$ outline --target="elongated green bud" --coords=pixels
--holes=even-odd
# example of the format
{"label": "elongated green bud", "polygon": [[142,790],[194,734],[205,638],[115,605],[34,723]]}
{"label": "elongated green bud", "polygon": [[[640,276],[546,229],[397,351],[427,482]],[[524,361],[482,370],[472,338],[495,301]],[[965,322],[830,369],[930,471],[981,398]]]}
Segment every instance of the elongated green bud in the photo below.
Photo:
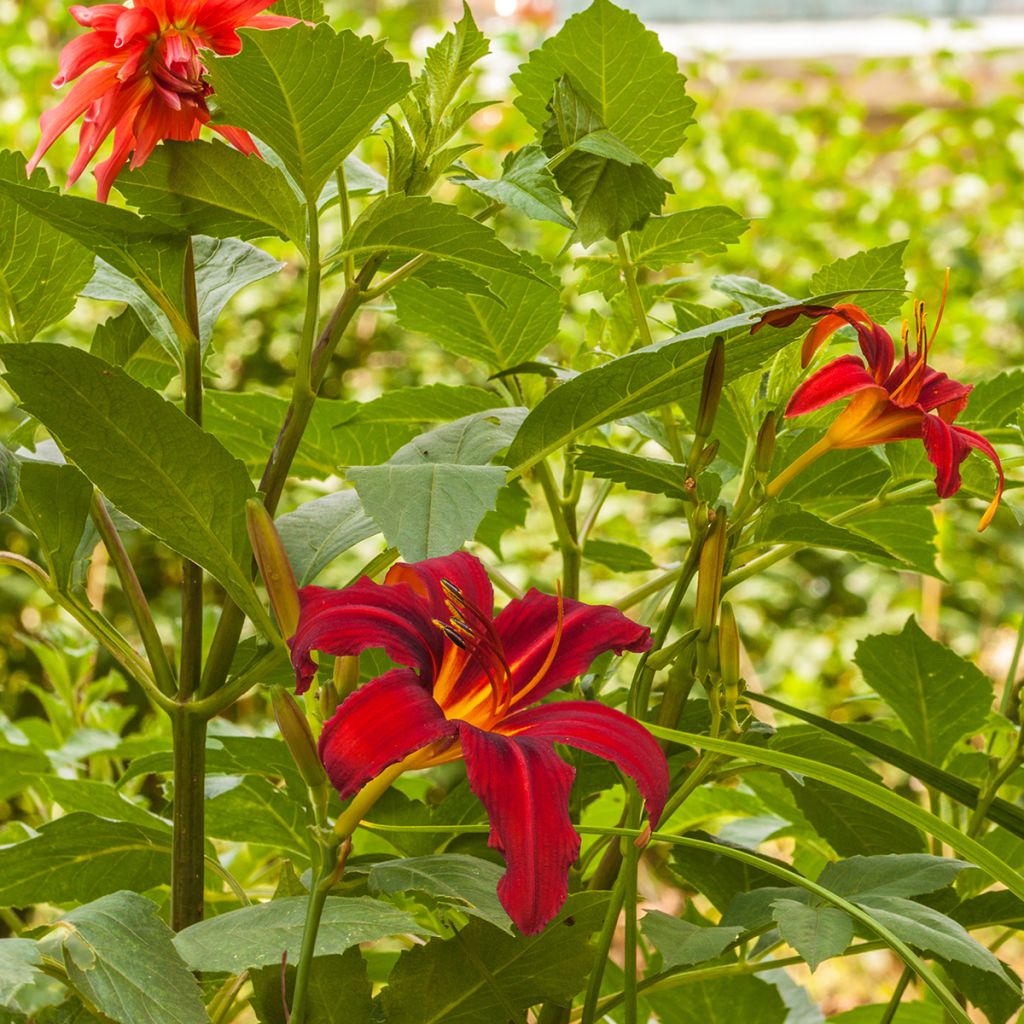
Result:
{"label": "elongated green bud", "polygon": [[739,663],[740,653],[739,635],[733,610],[729,602],[722,602],[720,609],[719,628],[719,665],[721,677],[724,685],[728,691],[729,687],[738,687],[740,676],[740,667]]}
{"label": "elongated green bud", "polygon": [[295,634],[299,619],[300,605],[296,580],[279,534],[269,513],[262,503],[254,498],[246,501],[246,516],[247,528],[253,552],[281,633],[287,639]]}
{"label": "elongated green bud", "polygon": [[316,789],[328,781],[318,754],[316,744],[304,712],[292,696],[283,687],[272,687],[271,692],[273,712],[282,737],[289,750],[301,776],[310,789]]}
{"label": "elongated green bud", "polygon": [[776,415],[773,410],[766,417],[758,433],[755,451],[754,466],[757,476],[763,480],[770,474],[775,451],[776,431]]}
{"label": "elongated green bud", "polygon": [[698,583],[694,616],[694,625],[698,632],[698,639],[705,641],[709,639],[716,620],[724,569],[727,535],[726,509],[722,505],[717,510],[700,552]]}
{"label": "elongated green bud", "polygon": [[698,437],[707,438],[711,433],[721,396],[724,378],[725,352],[723,335],[715,336],[705,364],[703,382],[695,428],[695,432]]}
{"label": "elongated green bud", "polygon": [[337,656],[334,663],[333,682],[337,698],[339,703],[349,696],[358,686],[360,674],[359,655]]}
{"label": "elongated green bud", "polygon": [[720,446],[720,442],[716,439],[705,446],[698,457],[693,471],[698,475],[708,468],[717,456]]}

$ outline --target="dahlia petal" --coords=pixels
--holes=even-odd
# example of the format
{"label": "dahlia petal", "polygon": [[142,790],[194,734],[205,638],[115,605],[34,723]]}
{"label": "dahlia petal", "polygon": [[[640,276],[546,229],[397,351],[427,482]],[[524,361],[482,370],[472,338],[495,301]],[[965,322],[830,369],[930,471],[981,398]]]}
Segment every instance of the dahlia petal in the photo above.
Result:
{"label": "dahlia petal", "polygon": [[960,435],[961,431],[945,422],[937,416],[927,415],[923,417],[922,438],[929,459],[936,468],[935,482],[937,494],[943,498],[950,497],[960,489],[962,483],[959,467],[970,451],[970,446]]}
{"label": "dahlia petal", "polygon": [[211,129],[219,134],[231,145],[246,155],[261,155],[256,145],[246,130],[230,126],[210,124]]}
{"label": "dahlia petal", "polygon": [[134,135],[129,125],[126,121],[115,128],[113,149],[109,157],[97,165],[94,171],[97,182],[97,199],[101,202],[106,202],[114,180],[127,162],[131,151],[135,143]]}
{"label": "dahlia petal", "polygon": [[297,692],[302,693],[308,688],[316,669],[309,652],[316,650],[335,655],[352,655],[373,647],[383,648],[389,657],[400,664],[418,668],[424,681],[432,681],[443,652],[442,634],[433,623],[431,609],[410,587],[381,585],[364,576],[354,584],[341,590],[307,586],[299,591],[301,610],[296,634],[289,640],[293,663],[297,676]]}
{"label": "dahlia petal", "polygon": [[817,371],[797,388],[790,400],[785,411],[785,417],[789,418],[805,414],[866,389],[878,387],[877,383],[860,358],[852,355],[845,355],[834,360]]}
{"label": "dahlia petal", "polygon": [[318,745],[319,754],[329,778],[343,799],[352,795],[386,768],[403,760],[412,753],[433,743],[454,739],[457,733],[457,724],[449,722],[415,674],[408,669],[394,669],[364,685],[348,697],[324,726]]}
{"label": "dahlia petal", "polygon": [[558,632],[559,599],[532,589],[523,598],[511,601],[494,620],[495,629],[502,642],[513,680],[512,710],[534,703],[585,671],[597,656],[609,650],[643,652],[650,648],[650,629],[636,623],[611,606],[586,604],[568,599],[563,600],[561,634],[554,655],[541,677],[536,677],[547,661]]}
{"label": "dahlia petal", "polygon": [[412,564],[398,563],[391,568],[384,579],[386,584],[406,583],[419,595],[431,605],[435,617],[446,620],[450,617],[441,580],[447,580],[456,585],[468,601],[488,617],[492,614],[494,601],[492,586],[482,563],[475,556],[460,550],[452,555],[420,561]]}
{"label": "dahlia petal", "polygon": [[161,26],[153,12],[142,7],[124,8],[115,25],[115,37],[114,44],[115,48],[120,49],[139,37],[151,36],[159,32]]}
{"label": "dahlia petal", "polygon": [[640,723],[619,711],[595,701],[561,701],[542,705],[516,713],[503,720],[498,728],[503,735],[524,736],[568,745],[587,751],[614,763],[636,782],[639,791],[646,803],[651,826],[656,827],[667,799],[669,780],[668,768],[664,753],[658,743]]}
{"label": "dahlia petal", "polygon": [[469,786],[485,806],[491,825],[489,845],[503,853],[508,868],[496,887],[498,897],[511,918],[524,934],[538,934],[557,914],[568,894],[568,869],[579,855],[580,841],[572,827],[568,811],[570,791],[575,771],[558,756],[549,741],[526,737],[507,737],[458,723]]}
{"label": "dahlia petal", "polygon": [[993,463],[998,475],[998,483],[996,492],[981,520],[978,527],[979,532],[985,529],[989,524],[994,516],[1000,502],[1005,485],[1004,472],[998,455],[988,440],[982,435],[967,428],[955,426],[951,428],[969,447],[981,452],[989,458]]}
{"label": "dahlia petal", "polygon": [[99,60],[106,58],[110,52],[110,43],[103,35],[94,32],[76,37],[63,47],[59,60],[59,72],[52,84],[56,87],[61,87],[69,81],[76,78]]}
{"label": "dahlia petal", "polygon": [[263,30],[271,30],[279,28],[286,28],[300,23],[299,19],[294,18],[282,15],[267,15],[261,14],[249,18],[241,27],[246,27],[257,28]]}
{"label": "dahlia petal", "polygon": [[103,32],[114,32],[118,18],[123,14],[125,8],[120,4],[101,4],[92,6],[74,5],[69,8],[69,12],[76,22],[84,27]]}

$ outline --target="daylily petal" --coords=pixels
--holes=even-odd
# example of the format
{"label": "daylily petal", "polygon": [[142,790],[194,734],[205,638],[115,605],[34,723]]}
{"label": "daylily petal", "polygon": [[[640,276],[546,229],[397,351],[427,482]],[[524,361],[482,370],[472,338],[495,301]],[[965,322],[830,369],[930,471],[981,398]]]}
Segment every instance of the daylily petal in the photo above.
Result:
{"label": "daylily petal", "polygon": [[751,334],[757,333],[763,326],[771,326],[782,329],[790,326],[802,315],[814,320],[827,315],[832,312],[834,307],[804,304],[787,307],[783,309],[778,309],[767,311],[751,329]]}
{"label": "daylily petal", "polygon": [[861,350],[876,382],[883,383],[891,371],[895,355],[893,340],[887,331],[880,325],[869,320],[865,323],[854,323]]}
{"label": "daylily petal", "polygon": [[398,563],[389,570],[385,578],[385,584],[406,583],[432,607],[434,616],[445,621],[450,617],[441,580],[447,580],[456,585],[468,601],[487,617],[492,615],[494,602],[492,586],[482,563],[473,555],[460,551],[448,556],[429,559],[411,564]]}
{"label": "daylily petal", "polygon": [[947,423],[951,423],[955,417],[966,405],[973,386],[963,384],[948,377],[945,373],[929,370],[926,375],[919,394],[917,403],[924,411],[939,410],[941,416]]}
{"label": "daylily petal", "polygon": [[407,669],[394,669],[364,685],[348,697],[324,726],[318,745],[319,754],[329,778],[343,799],[351,796],[390,765],[398,763],[414,752],[433,743],[453,740],[458,732],[456,723],[449,722],[415,674]]}
{"label": "daylily petal", "polygon": [[827,433],[833,448],[844,449],[864,447],[894,441],[921,438],[921,421],[925,415],[916,406],[902,407],[890,402],[883,387],[874,387],[857,393],[831,425]]}
{"label": "daylily petal", "polygon": [[525,736],[565,744],[587,751],[614,763],[636,782],[638,790],[646,803],[651,826],[656,827],[667,799],[669,780],[668,768],[664,753],[658,743],[640,723],[619,711],[596,701],[559,701],[531,708],[512,715],[500,723],[498,729],[502,734],[519,737]]}
{"label": "daylily petal", "polygon": [[937,494],[944,498],[955,494],[960,488],[962,483],[959,467],[970,451],[970,446],[960,435],[960,431],[945,422],[936,415],[924,415],[922,426],[922,435],[925,448],[929,459],[936,468],[935,482]]}
{"label": "daylily petal", "polygon": [[996,492],[981,520],[978,527],[979,532],[985,529],[991,521],[999,505],[1005,485],[1004,472],[998,455],[993,447],[984,436],[967,428],[954,426],[953,429],[965,443],[972,448],[980,451],[992,461],[998,474],[998,484]]}
{"label": "daylily petal", "polygon": [[495,620],[495,629],[502,641],[507,661],[513,676],[512,711],[536,702],[585,671],[597,656],[609,650],[643,652],[650,648],[650,629],[636,623],[611,606],[586,604],[564,598],[561,634],[553,657],[541,675],[558,633],[558,598],[531,589],[523,598],[511,601]]}
{"label": "daylily petal", "polygon": [[860,391],[879,386],[860,358],[852,355],[844,355],[829,363],[813,374],[796,389],[788,404],[784,416],[789,418],[805,414]]}
{"label": "daylily petal", "polygon": [[526,737],[509,738],[461,723],[459,727],[469,786],[486,808],[491,824],[489,845],[503,852],[508,868],[496,887],[499,898],[509,915],[524,934],[538,934],[558,912],[568,895],[568,869],[579,855],[580,841],[571,824],[567,807],[575,771],[558,756],[549,741]]}
{"label": "daylily petal", "polygon": [[299,591],[301,610],[297,632],[289,641],[299,694],[306,690],[316,670],[309,652],[316,650],[335,655],[352,655],[373,647],[383,648],[389,657],[400,664],[419,668],[423,681],[431,683],[443,652],[442,634],[434,624],[430,606],[408,586],[378,584],[364,576],[354,584],[341,590],[307,586]]}

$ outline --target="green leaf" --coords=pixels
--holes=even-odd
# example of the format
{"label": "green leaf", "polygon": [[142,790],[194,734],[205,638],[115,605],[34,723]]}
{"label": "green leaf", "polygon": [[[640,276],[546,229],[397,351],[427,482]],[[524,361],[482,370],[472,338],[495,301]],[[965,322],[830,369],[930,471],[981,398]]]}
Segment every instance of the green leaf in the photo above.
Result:
{"label": "green leaf", "polygon": [[559,914],[540,935],[511,937],[478,920],[471,920],[454,942],[437,939],[404,952],[392,970],[381,1000],[388,1024],[491,1024],[511,1018],[512,1010],[521,1015],[527,1007],[546,1000],[565,1006],[583,987],[593,965],[594,951],[588,940],[601,926],[608,894],[589,892],[571,895]]}
{"label": "green leaf", "polygon": [[140,168],[120,173],[114,184],[132,206],[183,233],[247,240],[274,235],[289,239],[303,249],[307,240],[304,212],[285,176],[278,168],[254,155],[247,156],[227,145],[196,140],[187,142],[168,141],[156,148]]}
{"label": "green leaf", "polygon": [[322,0],[276,0],[267,13],[291,17],[304,21],[316,23],[327,20],[327,16],[324,11]]}
{"label": "green leaf", "polygon": [[157,908],[151,901],[132,892],[120,891],[78,908],[63,917],[53,937],[59,939],[70,984],[88,1002],[118,1024],[200,1024],[210,1021],[201,1000],[199,986],[173,947],[171,931],[157,915]]}
{"label": "green leaf", "polygon": [[630,235],[629,242],[631,258],[634,264],[657,270],[669,265],[688,263],[697,255],[709,255],[726,251],[727,246],[736,242],[749,226],[748,221],[726,207],[714,206],[650,218],[640,231]]}
{"label": "green leaf", "polygon": [[399,324],[407,330],[420,331],[432,337],[449,352],[479,360],[498,371],[528,360],[554,340],[557,334],[562,311],[557,284],[547,267],[538,259],[524,254],[523,259],[537,276],[531,279],[504,273],[483,274],[494,298],[430,287],[414,278],[398,286],[393,293]]}
{"label": "green leaf", "polygon": [[736,977],[713,979],[692,982],[678,989],[649,994],[646,998],[661,1020],[679,1024],[736,1024],[741,1021],[745,1024],[785,1024],[789,1012],[777,988],[759,978],[743,975]]}
{"label": "green leaf", "polygon": [[647,551],[632,545],[598,539],[587,539],[584,550],[585,558],[603,565],[615,572],[623,573],[649,571],[654,569],[655,565]]}
{"label": "green leaf", "polygon": [[[22,208],[8,195],[0,193],[0,332],[17,342],[28,342],[45,327],[60,320],[74,308],[76,295],[92,274],[92,258],[86,249],[60,230]],[[25,159],[22,154],[0,149],[0,180],[42,191],[50,190],[46,173],[38,168],[26,182]]]}
{"label": "green leaf", "polygon": [[173,231],[158,221],[98,202],[0,179],[0,194],[52,227],[80,243],[135,283],[156,305],[174,326],[184,332],[189,330],[182,311],[186,236]]}
{"label": "green leaf", "polygon": [[1024,371],[1015,370],[1001,373],[995,377],[976,384],[971,393],[967,406],[958,418],[958,423],[982,431],[1006,426],[1014,421],[1024,400]]}
{"label": "green leaf", "polygon": [[641,930],[662,956],[662,970],[670,970],[676,967],[698,964],[715,958],[722,954],[744,930],[740,925],[701,927],[659,911],[647,910],[641,922]]}
{"label": "green leaf", "polygon": [[164,833],[125,822],[108,821],[91,814],[79,812],[67,815],[42,826],[37,836],[12,846],[0,848],[0,905],[10,906],[92,900],[123,888],[142,891],[170,880],[170,837]]}
{"label": "green leaf", "polygon": [[109,363],[122,367],[132,378],[149,387],[162,391],[180,372],[177,361],[160,342],[153,338],[149,330],[132,307],[127,306],[118,314],[109,318],[97,326],[89,350],[91,354]]}
{"label": "green leaf", "polygon": [[[944,1024],[946,1018],[939,1004],[916,1001],[905,1001],[900,1003],[891,1024]],[[877,1003],[863,1006],[829,1017],[828,1024],[879,1024],[886,1019],[885,1014],[888,1009],[888,1003]]]}
{"label": "green leaf", "polygon": [[812,972],[825,960],[842,954],[851,943],[854,935],[853,921],[847,914],[837,908],[825,906],[809,906],[790,899],[777,899],[772,905],[781,936],[792,948],[804,958]]}
{"label": "green leaf", "polygon": [[923,756],[940,766],[962,738],[977,733],[984,725],[992,703],[992,683],[978,668],[927,636],[911,617],[901,633],[876,635],[858,643],[855,659],[867,683],[896,713]]}
{"label": "green leaf", "polygon": [[446,33],[439,42],[427,50],[422,76],[426,89],[426,105],[431,124],[436,126],[467,78],[474,64],[489,53],[489,42],[476,26],[469,7],[464,1],[462,18],[455,24],[454,31]]}
{"label": "green leaf", "polygon": [[553,175],[547,167],[548,157],[538,145],[529,145],[507,154],[502,163],[502,176],[497,179],[458,179],[458,183],[522,213],[533,219],[553,222],[569,228],[575,227],[573,223],[566,215]]}
{"label": "green leaf", "polygon": [[660,494],[679,499],[686,499],[692,496],[685,488],[686,467],[667,461],[650,458],[603,447],[585,445],[579,447],[575,465],[578,470],[592,473],[598,477],[624,484],[628,489]]}
{"label": "green leaf", "polygon": [[41,958],[38,944],[25,938],[0,938],[0,1008],[22,1013],[29,1013],[34,1007],[22,1003],[19,995],[26,995],[25,990],[30,989],[47,978],[41,969]]}
{"label": "green leaf", "polygon": [[337,33],[324,24],[313,27],[303,24],[271,31],[241,29],[242,51],[228,58],[213,58],[208,72],[225,122],[251,131],[274,150],[309,201],[314,203],[325,183],[386,110],[407,92],[411,83],[407,65],[395,62],[379,42],[344,31]]}
{"label": "green leaf", "polygon": [[938,553],[935,542],[936,532],[935,522],[931,509],[924,505],[893,505],[859,515],[847,524],[848,528],[876,542],[890,554],[910,566],[919,573],[940,579],[944,578],[935,563]]}
{"label": "green leaf", "polygon": [[7,383],[16,391],[23,407],[42,422],[58,439],[69,456],[115,505],[179,553],[207,569],[261,629],[271,630],[268,618],[252,586],[248,569],[251,557],[245,524],[244,502],[255,493],[245,470],[220,444],[169,403],[116,368],[88,354],[63,345],[38,344],[4,350]]}
{"label": "green leaf", "polygon": [[914,901],[894,896],[867,895],[855,897],[855,902],[869,912],[872,917],[906,942],[926,952],[995,974],[1009,985],[1009,981],[998,959],[986,948],[973,939],[960,924],[935,910]]}
{"label": "green leaf", "polygon": [[770,503],[759,523],[756,537],[760,543],[796,543],[810,547],[819,547],[855,553],[875,562],[891,566],[894,560],[883,548],[847,527],[834,525],[829,523],[794,503],[782,501]]}
{"label": "green leaf", "polygon": [[293,511],[277,518],[276,525],[300,587],[309,584],[339,555],[361,541],[379,532],[377,525],[365,512],[357,494],[352,491],[340,491],[305,503]]}
{"label": "green leaf", "polygon": [[235,842],[256,844],[284,851],[303,860],[308,859],[308,838],[303,808],[264,778],[257,776],[215,776],[206,779],[206,832],[211,837]]}
{"label": "green leaf", "polygon": [[530,497],[517,480],[498,491],[494,509],[485,514],[476,531],[475,539],[490,548],[501,559],[501,540],[506,533],[525,524],[526,516],[530,507]]}
{"label": "green leaf", "polygon": [[505,870],[498,865],[475,857],[456,854],[443,854],[379,862],[371,867],[368,882],[370,893],[388,895],[403,891],[423,894],[441,906],[451,906],[471,916],[479,918],[510,934],[513,930],[511,921],[497,898],[496,886]]}
{"label": "green leaf", "polygon": [[108,783],[90,779],[72,779],[50,774],[40,778],[37,783],[66,813],[82,811],[110,820],[131,823],[150,830],[169,833],[171,829],[170,822],[148,811],[141,806],[126,799]]}
{"label": "green leaf", "polygon": [[402,448],[383,466],[351,467],[347,475],[357,490],[365,510],[380,527],[389,545],[398,549],[406,560],[415,561],[451,553],[474,535],[485,513],[494,508],[499,490],[505,485],[506,469],[487,464],[496,453],[507,446],[526,412],[522,408],[510,408],[478,413],[425,433]]}
{"label": "green leaf", "polygon": [[[535,273],[519,255],[499,241],[492,229],[460,213],[455,207],[435,202],[424,196],[393,195],[379,198],[362,212],[346,235],[341,246],[333,255],[339,259],[346,256],[365,257],[382,252],[405,261],[424,253],[451,265],[443,286],[463,290],[473,286],[479,294],[480,273],[494,271],[537,280]],[[491,294],[484,284],[484,294]]]}
{"label": "green leaf", "polygon": [[7,447],[0,443],[0,514],[5,514],[14,506],[18,499],[20,474],[21,465],[20,461]]}
{"label": "green leaf", "polygon": [[887,896],[912,897],[930,893],[950,885],[963,870],[971,866],[968,862],[949,857],[940,857],[923,854],[890,854],[868,857],[856,856],[827,864],[818,879],[818,883],[841,896],[858,899],[862,896]]}
{"label": "green leaf", "polygon": [[569,18],[558,33],[532,54],[513,79],[521,95],[514,102],[538,132],[548,119],[548,106],[557,80],[566,75],[606,128],[649,165],[675,154],[682,144],[695,104],[686,94],[685,78],[679,71],[677,57],[664,51],[655,33],[646,29],[637,17],[606,0],[596,0],[586,10]]}
{"label": "green leaf", "polygon": [[[86,477],[74,466],[53,462],[36,461],[26,457],[21,463],[19,499],[12,514],[32,530],[41,545],[52,581],[61,590],[69,590],[75,580],[81,542],[90,529],[89,518],[93,489]],[[4,352],[5,358],[9,357],[11,349]]]}
{"label": "green leaf", "polygon": [[[279,969],[285,951],[289,963],[298,963],[308,898],[302,895],[252,905],[195,924],[178,933],[174,940],[177,950],[192,970],[238,973],[244,969],[274,965]],[[409,915],[383,902],[366,897],[329,897],[326,902],[315,948],[315,956],[337,955],[362,942],[370,942],[403,933],[425,936],[430,934]]]}
{"label": "green leaf", "polygon": [[46,756],[31,746],[16,747],[0,746],[0,800],[7,800],[29,787],[44,782],[43,777],[51,771],[52,767]]}
{"label": "green leaf", "polygon": [[[230,299],[245,286],[274,274],[284,266],[261,250],[237,239],[221,239],[200,235],[193,239],[201,347],[205,349],[211,340],[216,320]],[[147,330],[172,356],[177,357],[178,345],[173,325],[158,305],[134,281],[101,260],[97,262],[96,273],[81,294],[96,299],[127,302],[137,314]]]}
{"label": "green leaf", "polygon": [[[307,990],[307,1020],[321,1024],[370,1024],[372,1009],[372,986],[367,973],[367,966],[358,949],[350,949],[341,956],[320,956],[312,960]],[[249,972],[253,987],[252,1003],[261,1024],[286,1024],[283,994],[288,1006],[292,1006],[296,967],[289,965],[284,973],[284,994],[282,990],[282,972],[280,964]]]}
{"label": "green leaf", "polygon": [[745,310],[753,310],[782,303],[796,301],[785,293],[756,279],[740,275],[720,275],[712,278],[710,284],[712,288],[732,298]]}
{"label": "green leaf", "polygon": [[877,320],[882,322],[899,314],[904,301],[907,284],[903,266],[903,256],[908,242],[903,241],[859,252],[848,258],[839,259],[817,271],[812,277],[809,286],[812,291],[827,292],[850,286],[849,282],[855,280],[865,289],[883,289],[892,291],[866,297],[859,304]]}

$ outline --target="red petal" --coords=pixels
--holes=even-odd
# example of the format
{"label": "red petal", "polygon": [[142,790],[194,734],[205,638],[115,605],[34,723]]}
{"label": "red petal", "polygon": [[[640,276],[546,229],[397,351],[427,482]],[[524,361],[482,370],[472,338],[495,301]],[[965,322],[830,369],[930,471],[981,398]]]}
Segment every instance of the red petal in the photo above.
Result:
{"label": "red petal", "polygon": [[79,36],[72,40],[62,49],[59,60],[59,73],[52,83],[57,88],[75,78],[98,61],[112,58],[110,38],[94,32]]}
{"label": "red petal", "polygon": [[113,32],[118,19],[123,13],[125,9],[122,4],[100,4],[92,6],[73,5],[69,9],[69,13],[81,26],[101,31]]}
{"label": "red petal", "polygon": [[810,330],[804,340],[801,351],[802,366],[807,367],[816,352],[836,330],[848,325],[856,326],[858,323],[867,325],[873,323],[861,308],[851,304],[840,304],[832,308],[831,314],[824,317]]}
{"label": "red petal", "polygon": [[883,383],[891,371],[895,355],[893,340],[887,331],[878,324],[869,321],[865,324],[854,323],[861,350],[876,382]]}
{"label": "red petal", "polygon": [[923,417],[922,435],[928,458],[936,468],[935,484],[938,495],[945,498],[955,494],[961,487],[960,465],[969,453],[970,447],[966,441],[960,437],[960,431],[946,423],[939,416],[927,415]]}
{"label": "red petal", "polygon": [[781,309],[772,310],[765,313],[751,329],[751,334],[757,333],[763,326],[772,326],[778,328],[785,328],[790,326],[802,315],[815,320],[832,312],[832,307],[811,305],[797,305]]}
{"label": "red petal", "polygon": [[258,149],[250,136],[245,130],[229,126],[211,124],[209,128],[218,133],[233,146],[246,155],[260,155]]}
{"label": "red petal", "polygon": [[448,556],[424,560],[414,563],[398,563],[391,568],[384,579],[387,584],[405,583],[430,604],[435,617],[447,621],[450,615],[441,582],[445,579],[456,585],[467,600],[485,616],[490,617],[493,613],[493,590],[485,569],[479,559],[469,553],[460,551]]}
{"label": "red petal", "polygon": [[611,606],[591,605],[564,599],[562,633],[553,659],[541,678],[536,678],[548,657],[556,636],[558,620],[558,599],[531,589],[523,598],[511,601],[495,619],[495,628],[503,643],[506,658],[512,673],[514,697],[511,706],[512,710],[532,704],[585,671],[597,656],[609,650],[643,652],[650,648],[650,629],[636,623]]}
{"label": "red petal", "polygon": [[389,657],[400,664],[419,668],[422,679],[432,681],[443,652],[443,639],[440,630],[433,623],[430,607],[410,587],[381,585],[364,576],[353,585],[340,590],[309,586],[299,590],[301,609],[297,633],[289,641],[292,653],[292,662],[297,674],[297,692],[302,693],[307,689],[316,669],[309,652],[317,650],[336,655],[352,655],[369,648],[383,648]]}
{"label": "red petal", "polygon": [[587,751],[612,762],[633,779],[646,803],[652,828],[657,826],[668,794],[669,776],[666,758],[659,744],[641,724],[619,711],[597,702],[559,701],[524,710],[502,721],[499,727],[501,734],[538,738],[568,745]]}
{"label": "red petal", "polygon": [[414,673],[406,669],[394,669],[361,687],[348,697],[325,725],[318,744],[319,754],[331,781],[343,799],[352,795],[386,768],[431,743],[454,739],[457,733],[457,725],[448,721]]}
{"label": "red petal", "polygon": [[998,474],[998,485],[997,490],[991,502],[979,524],[978,531],[984,530],[991,521],[998,507],[1005,485],[1004,472],[998,455],[990,443],[983,435],[963,427],[952,427],[953,431],[959,435],[960,439],[972,448],[980,451],[992,461]]}
{"label": "red petal", "polygon": [[918,404],[924,411],[939,410],[942,417],[947,423],[951,423],[955,417],[966,405],[973,386],[963,384],[950,378],[945,373],[929,370],[926,375],[918,397]]}
{"label": "red petal", "polygon": [[538,934],[558,912],[567,897],[569,868],[579,855],[580,841],[572,827],[568,811],[570,789],[576,772],[556,754],[550,742],[526,737],[509,738],[460,723],[460,732],[469,785],[486,808],[491,824],[490,846],[503,852],[508,869],[498,884],[497,895],[509,915],[524,934]]}
{"label": "red petal", "polygon": [[805,381],[794,393],[785,411],[786,418],[805,414],[860,391],[878,387],[874,378],[868,371],[859,356],[845,355],[827,364]]}

